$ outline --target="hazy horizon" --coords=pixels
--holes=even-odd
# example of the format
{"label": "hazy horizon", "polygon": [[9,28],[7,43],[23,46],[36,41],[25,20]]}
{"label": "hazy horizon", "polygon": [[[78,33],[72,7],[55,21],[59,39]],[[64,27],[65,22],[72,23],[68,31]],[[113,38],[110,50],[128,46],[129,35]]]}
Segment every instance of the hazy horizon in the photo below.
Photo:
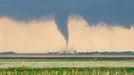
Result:
{"label": "hazy horizon", "polygon": [[134,35],[134,29],[132,25],[130,28],[130,29],[117,25],[111,26],[105,23],[99,23],[95,25],[89,24],[81,17],[77,15],[72,15],[74,16],[70,16],[68,20],[68,24],[69,38],[67,48],[66,45],[66,41],[62,34],[58,29],[54,19],[52,18],[47,20],[45,19],[35,20],[27,22],[17,21],[7,17],[0,18],[0,37],[1,35],[0,42],[0,49],[4,51],[8,50],[6,51],[12,50],[16,52],[38,52],[57,51],[68,50],[87,51],[117,51],[115,50],[123,51],[127,50],[129,51],[133,51],[134,49],[133,45],[134,43],[134,39],[133,33]]}

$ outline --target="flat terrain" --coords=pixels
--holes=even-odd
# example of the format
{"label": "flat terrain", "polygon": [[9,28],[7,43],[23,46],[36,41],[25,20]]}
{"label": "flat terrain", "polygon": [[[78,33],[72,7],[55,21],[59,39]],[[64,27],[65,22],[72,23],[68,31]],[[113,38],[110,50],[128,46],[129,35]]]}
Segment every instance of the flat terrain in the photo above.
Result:
{"label": "flat terrain", "polygon": [[10,68],[6,69],[0,68],[0,75],[134,75],[134,68],[127,68],[129,67],[125,68],[88,68],[90,67],[84,68],[29,68],[22,67],[18,68]]}
{"label": "flat terrain", "polygon": [[68,56],[60,55],[53,56],[39,55],[0,55],[1,56],[0,63],[0,75],[134,75],[134,63],[133,56],[99,56],[101,55],[93,56],[89,56],[83,55],[85,56],[72,55]]}
{"label": "flat terrain", "polygon": [[134,55],[53,55],[39,54],[0,54],[0,59],[96,59],[94,60],[99,59],[103,60],[101,59],[110,60],[126,60],[126,59],[130,60],[134,60]]}
{"label": "flat terrain", "polygon": [[51,55],[35,54],[0,54],[0,68],[10,68],[19,67],[23,66],[33,68],[45,68],[62,67],[84,67],[82,68],[87,67],[134,67],[134,55],[64,55],[66,56],[62,55]]}
{"label": "flat terrain", "polygon": [[82,68],[87,67],[134,67],[134,60],[115,60],[117,61],[111,60],[82,60],[78,59],[74,60],[70,59],[71,60],[63,59],[65,60],[55,59],[0,59],[0,68],[10,68],[19,67],[23,66],[33,68],[46,68],[61,67],[84,67]]}

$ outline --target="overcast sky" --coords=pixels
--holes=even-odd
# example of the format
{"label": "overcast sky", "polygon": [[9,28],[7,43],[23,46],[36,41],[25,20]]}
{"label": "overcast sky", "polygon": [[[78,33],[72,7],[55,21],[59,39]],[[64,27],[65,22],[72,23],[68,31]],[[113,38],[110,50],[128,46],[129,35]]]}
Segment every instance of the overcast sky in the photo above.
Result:
{"label": "overcast sky", "polygon": [[[36,21],[40,21],[41,19],[41,22],[45,20],[44,19],[50,22],[50,21],[54,22],[53,25],[56,25],[55,30],[63,36],[67,42],[69,39],[69,31],[68,26],[69,20],[69,16],[76,15],[82,17],[82,21],[83,19],[87,23],[88,27],[89,25],[93,25],[95,26],[101,23],[105,23],[107,27],[108,26],[120,26],[126,29],[130,29],[133,26],[134,22],[134,8],[133,10],[134,4],[134,0],[0,0],[0,14],[1,22],[3,21],[3,19],[7,22],[12,21],[13,23],[9,23],[11,24],[15,24],[14,23],[15,22],[23,22],[23,24],[18,23],[18,25],[27,25],[26,22],[29,22],[29,24],[33,24],[30,22]],[[1,29],[3,29],[5,28],[1,25]],[[0,34],[4,34],[6,32],[2,31],[4,32]],[[54,33],[54,35],[59,36],[55,34],[57,34],[57,33]],[[4,22],[0,24],[4,24],[6,23]],[[1,47],[2,47],[3,43],[1,43]],[[11,33],[14,35],[15,35],[15,33]],[[47,26],[45,25],[46,27],[44,28],[47,28]],[[24,27],[23,32],[25,29]],[[51,28],[52,27],[48,28],[51,29]],[[78,33],[81,34],[81,33],[82,32]],[[37,22],[36,23],[38,26]],[[8,29],[11,30],[13,29]],[[20,30],[22,31],[21,28]],[[5,18],[6,16],[6,20]],[[10,27],[9,25],[8,27]],[[5,35],[4,37],[6,37]],[[121,37],[123,37],[122,35]],[[111,43],[110,41],[109,43]],[[127,49],[126,47],[125,49]],[[2,38],[2,35],[1,36]],[[61,39],[61,36],[60,37]],[[62,40],[63,42],[63,39]]]}
{"label": "overcast sky", "polygon": [[52,16],[50,15],[56,16],[56,15],[61,17],[62,18],[57,18],[61,21],[66,15],[77,14],[82,16],[88,21],[92,23],[102,22],[113,23],[117,23],[122,24],[126,26],[132,24],[134,19],[134,14],[133,16],[134,11],[133,6],[134,8],[134,1],[132,0],[97,0],[0,0],[0,16],[8,16],[15,19],[20,20],[26,20],[35,19],[46,16]]}

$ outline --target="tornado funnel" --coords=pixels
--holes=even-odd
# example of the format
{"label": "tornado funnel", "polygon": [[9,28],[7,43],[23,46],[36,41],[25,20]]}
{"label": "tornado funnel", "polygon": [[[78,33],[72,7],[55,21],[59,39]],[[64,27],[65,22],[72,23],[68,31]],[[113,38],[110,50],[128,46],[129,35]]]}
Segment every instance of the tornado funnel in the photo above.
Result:
{"label": "tornado funnel", "polygon": [[58,28],[64,37],[66,41],[66,45],[68,45],[69,36],[68,31],[68,25],[67,27],[69,13],[66,12],[62,13],[64,12],[60,13],[59,13],[55,15],[55,19],[58,26]]}

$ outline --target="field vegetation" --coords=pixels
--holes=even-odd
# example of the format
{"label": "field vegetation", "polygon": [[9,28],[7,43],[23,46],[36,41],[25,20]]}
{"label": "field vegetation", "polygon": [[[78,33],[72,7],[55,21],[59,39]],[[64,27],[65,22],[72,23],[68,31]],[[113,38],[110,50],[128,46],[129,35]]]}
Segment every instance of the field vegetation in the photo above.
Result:
{"label": "field vegetation", "polygon": [[54,60],[48,59],[0,59],[0,75],[134,75],[134,60],[87,60],[73,59],[75,60],[69,59],[62,59],[64,60],[56,59],[52,59]]}
{"label": "field vegetation", "polygon": [[18,68],[10,68],[6,69],[2,68],[0,70],[0,75],[134,75],[134,68],[124,67],[126,68],[107,68],[103,67],[97,68],[31,68],[22,67]]}

